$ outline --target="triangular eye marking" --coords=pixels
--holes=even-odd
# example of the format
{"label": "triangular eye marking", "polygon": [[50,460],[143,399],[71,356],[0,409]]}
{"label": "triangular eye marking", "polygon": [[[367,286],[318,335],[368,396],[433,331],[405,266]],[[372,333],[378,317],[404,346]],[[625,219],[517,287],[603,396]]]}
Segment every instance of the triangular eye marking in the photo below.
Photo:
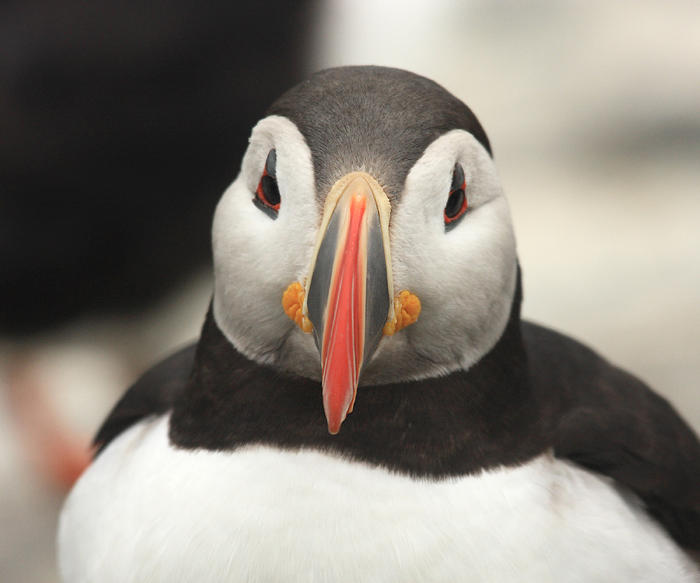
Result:
{"label": "triangular eye marking", "polygon": [[463,169],[458,162],[454,168],[449,196],[444,211],[444,219],[446,231],[454,227],[467,211],[468,206],[466,194],[466,182]]}
{"label": "triangular eye marking", "polygon": [[273,219],[277,218],[281,202],[281,197],[276,177],[276,150],[272,149],[268,154],[260,181],[259,182],[253,201],[256,205]]}

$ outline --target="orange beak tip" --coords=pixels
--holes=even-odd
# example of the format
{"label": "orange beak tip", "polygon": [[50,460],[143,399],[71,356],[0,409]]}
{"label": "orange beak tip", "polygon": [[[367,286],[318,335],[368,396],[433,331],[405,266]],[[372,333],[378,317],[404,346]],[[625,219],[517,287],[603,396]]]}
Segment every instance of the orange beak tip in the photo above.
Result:
{"label": "orange beak tip", "polygon": [[336,435],[339,433],[341,426],[345,419],[347,415],[335,415],[327,413],[328,430],[330,435]]}

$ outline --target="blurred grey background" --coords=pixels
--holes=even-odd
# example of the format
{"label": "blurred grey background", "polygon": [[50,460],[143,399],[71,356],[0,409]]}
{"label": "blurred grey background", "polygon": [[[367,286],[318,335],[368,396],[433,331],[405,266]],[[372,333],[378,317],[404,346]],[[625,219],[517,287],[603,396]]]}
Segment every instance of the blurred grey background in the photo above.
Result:
{"label": "blurred grey background", "polygon": [[[206,235],[210,211],[226,183],[235,176],[245,131],[237,126],[263,112],[278,90],[318,68],[344,64],[380,64],[405,68],[435,79],[470,105],[486,128],[511,206],[525,283],[524,316],[574,336],[633,373],[667,397],[695,428],[700,430],[700,301],[700,34],[700,3],[693,1],[582,2],[321,0],[291,6],[274,19],[272,6],[243,14],[232,8],[224,18],[201,12],[197,30],[175,26],[194,19],[178,2],[160,2],[154,17],[140,19],[108,3],[96,4],[90,18],[64,18],[48,3],[34,2],[32,17],[21,16],[20,3],[0,10],[1,60],[19,70],[11,55],[32,34],[58,29],[71,38],[75,47],[129,56],[123,67],[143,65],[136,48],[160,46],[165,56],[140,69],[130,91],[151,94],[152,100],[124,114],[105,131],[117,132],[130,119],[161,138],[148,147],[155,151],[175,142],[193,143],[185,158],[173,160],[180,173],[172,182],[206,201],[198,211],[183,205],[186,221],[168,226],[166,234],[196,245],[199,254],[181,256],[168,237],[157,242],[170,253],[169,264],[145,263],[144,272],[154,275],[153,289],[140,300],[113,303],[99,291],[119,285],[107,277],[82,284],[81,260],[67,285],[70,298],[94,290],[87,300],[64,302],[52,312],[55,279],[40,280],[41,246],[35,262],[25,260],[24,286],[36,285],[32,301],[23,306],[20,283],[9,290],[20,298],[3,301],[0,336],[0,582],[55,582],[53,540],[58,510],[70,475],[64,476],[46,460],[45,441],[58,444],[54,434],[35,429],[47,426],[73,440],[60,451],[80,451],[117,397],[138,374],[175,347],[197,336],[211,291]],[[0,92],[0,169],[13,169],[0,176],[0,211],[7,219],[17,207],[12,188],[19,184],[18,149],[7,144],[7,137],[34,134],[59,144],[54,154],[72,146],[59,138],[73,127],[55,123],[55,110],[18,113]],[[196,126],[209,128],[205,135],[173,131],[171,119],[147,122],[171,94],[183,70],[192,76],[206,65],[207,77],[191,77],[197,92],[187,94],[181,109],[170,107],[177,119],[197,111]],[[104,160],[90,160],[84,152],[67,161],[73,174],[85,172],[96,199],[105,194],[103,186],[130,166],[128,157],[103,171]],[[164,188],[174,164],[150,165],[147,189],[159,192],[153,211],[139,203],[131,210],[157,223],[174,187]],[[95,62],[72,69],[67,83],[80,85],[100,67]],[[101,104],[85,98],[72,108],[78,119],[89,105],[92,123],[99,123]],[[119,23],[118,34],[92,34],[103,16]],[[0,237],[2,254],[17,252],[22,233],[9,236]],[[131,134],[110,147],[145,154]],[[51,62],[33,72],[39,85],[62,63]],[[61,272],[62,235],[55,233],[53,269]],[[265,87],[241,81],[248,75],[273,78]],[[197,154],[199,178],[181,176]],[[43,101],[56,107],[62,96],[43,92]],[[97,205],[90,212],[113,213],[117,207]],[[254,39],[243,43],[227,42],[228,35]],[[182,227],[198,220],[202,230]],[[104,300],[82,309],[94,296]],[[19,216],[42,214],[34,207]],[[26,172],[36,180],[36,163]],[[132,253],[142,257],[146,250],[138,246]],[[208,18],[224,23],[212,29]],[[66,238],[78,227],[66,225]],[[118,295],[134,292],[133,284]],[[153,20],[168,24],[153,28]]]}

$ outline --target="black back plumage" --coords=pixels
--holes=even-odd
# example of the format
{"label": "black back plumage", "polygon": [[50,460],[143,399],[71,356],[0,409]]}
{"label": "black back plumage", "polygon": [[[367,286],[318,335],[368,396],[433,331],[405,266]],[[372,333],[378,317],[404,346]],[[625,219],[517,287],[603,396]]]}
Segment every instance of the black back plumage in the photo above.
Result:
{"label": "black back plumage", "polygon": [[122,432],[143,418],[164,413],[170,410],[175,402],[183,393],[188,383],[193,368],[197,344],[191,344],[180,349],[149,370],[136,381],[118,402],[100,428],[93,441],[98,453]]}
{"label": "black back plumage", "polygon": [[656,394],[637,378],[610,364],[589,349],[572,339],[542,327],[526,323],[523,328],[532,382],[545,392],[547,407],[555,407],[549,414],[555,418],[553,441],[555,454],[614,479],[636,493],[645,503],[649,512],[663,524],[681,545],[700,549],[700,444],[697,437],[666,400]]}

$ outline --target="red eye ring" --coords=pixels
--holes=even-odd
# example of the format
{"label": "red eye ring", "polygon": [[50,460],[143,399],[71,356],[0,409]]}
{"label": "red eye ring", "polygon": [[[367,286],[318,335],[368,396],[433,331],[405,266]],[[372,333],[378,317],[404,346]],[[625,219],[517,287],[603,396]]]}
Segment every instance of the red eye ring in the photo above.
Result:
{"label": "red eye ring", "polygon": [[464,180],[459,188],[453,189],[450,192],[447,203],[444,210],[444,221],[446,226],[458,220],[464,215],[468,208],[468,204],[466,194],[466,180]]}
{"label": "red eye ring", "polygon": [[280,208],[281,201],[281,197],[276,178],[276,152],[273,148],[268,154],[260,181],[256,189],[253,201],[258,208],[266,213],[271,218],[276,219]]}
{"label": "red eye ring", "polygon": [[[267,207],[278,212],[281,203],[279,195],[279,191],[276,184],[276,180],[265,169],[256,190],[256,196],[259,201]],[[276,199],[274,202],[269,199]]]}

